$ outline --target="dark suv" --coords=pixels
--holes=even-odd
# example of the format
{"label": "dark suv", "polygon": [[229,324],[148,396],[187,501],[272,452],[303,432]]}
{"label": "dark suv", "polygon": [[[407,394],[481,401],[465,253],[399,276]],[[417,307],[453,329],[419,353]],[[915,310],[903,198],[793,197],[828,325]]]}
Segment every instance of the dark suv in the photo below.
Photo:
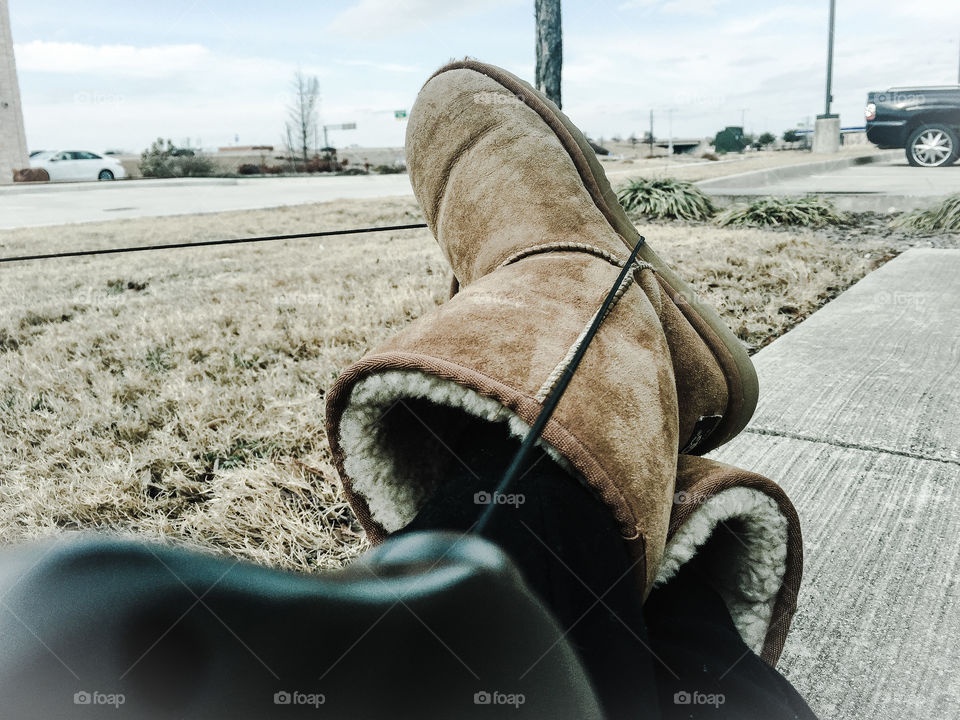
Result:
{"label": "dark suv", "polygon": [[937,87],[893,88],[884,92],[871,92],[868,96],[865,114],[867,138],[881,148],[905,148],[908,161],[911,165],[925,167],[942,167],[954,163],[960,155],[960,86],[941,86]]}

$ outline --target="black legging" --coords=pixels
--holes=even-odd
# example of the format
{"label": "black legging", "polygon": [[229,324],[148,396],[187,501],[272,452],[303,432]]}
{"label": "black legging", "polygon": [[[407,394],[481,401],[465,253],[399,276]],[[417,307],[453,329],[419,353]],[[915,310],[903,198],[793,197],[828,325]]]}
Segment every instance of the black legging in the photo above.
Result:
{"label": "black legging", "polygon": [[[523,584],[495,546],[436,533],[411,533],[417,529],[469,531],[485,506],[476,502],[495,487],[517,443],[504,443],[502,429],[480,430],[454,446],[463,470],[449,477],[402,536],[340,574],[301,575],[174,548],[102,539],[25,546],[0,553],[0,701],[3,717],[51,720],[76,717],[153,718],[329,717],[334,718],[576,718],[597,717],[597,699],[607,718],[813,718],[791,685],[746,648],[720,598],[690,565],[643,604],[631,564],[608,509],[548,458],[535,458],[513,492],[515,504],[499,506],[485,533],[511,557],[527,582]],[[486,707],[482,694],[527,692],[523,707]],[[313,693],[326,695],[322,708],[296,703],[318,701]]]}
{"label": "black legging", "polygon": [[[527,583],[555,615],[582,659],[607,716],[612,720],[624,718],[807,719],[816,717],[793,687],[745,645],[722,599],[700,575],[695,562],[687,565],[671,582],[651,593],[644,607],[629,556],[610,512],[595,496],[542,453],[537,453],[517,486],[498,505],[484,535],[506,550],[523,572]],[[502,436],[492,429],[489,436],[472,434],[469,443],[456,446],[461,472],[435,494],[406,531],[433,529],[470,530],[484,507],[476,503],[494,490],[510,456],[504,456]]]}

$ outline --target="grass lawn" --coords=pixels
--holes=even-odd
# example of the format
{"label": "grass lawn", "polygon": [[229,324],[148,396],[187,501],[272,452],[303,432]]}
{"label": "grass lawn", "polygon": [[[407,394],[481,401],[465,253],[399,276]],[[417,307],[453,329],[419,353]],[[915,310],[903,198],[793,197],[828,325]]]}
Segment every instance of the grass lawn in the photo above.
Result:
{"label": "grass lawn", "polygon": [[[447,265],[427,230],[4,265],[0,269],[0,540],[7,543],[69,530],[97,528],[180,542],[286,568],[309,570],[339,566],[362,549],[365,542],[339,488],[323,427],[325,390],[345,366],[444,299],[448,285]],[[650,243],[724,313],[730,324],[752,349],[760,348],[891,256],[882,240],[842,244],[824,234],[717,228],[709,225],[658,224],[639,227]],[[281,233],[419,221],[421,216],[413,198],[347,201],[289,208],[0,231],[0,255]]]}

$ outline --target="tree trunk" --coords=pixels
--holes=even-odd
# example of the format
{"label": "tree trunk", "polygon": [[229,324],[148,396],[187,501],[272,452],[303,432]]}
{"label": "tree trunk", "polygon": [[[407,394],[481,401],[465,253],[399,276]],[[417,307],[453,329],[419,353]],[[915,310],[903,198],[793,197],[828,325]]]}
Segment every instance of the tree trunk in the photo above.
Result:
{"label": "tree trunk", "polygon": [[561,0],[535,0],[536,28],[536,56],[535,87],[561,108],[562,33],[561,24]]}

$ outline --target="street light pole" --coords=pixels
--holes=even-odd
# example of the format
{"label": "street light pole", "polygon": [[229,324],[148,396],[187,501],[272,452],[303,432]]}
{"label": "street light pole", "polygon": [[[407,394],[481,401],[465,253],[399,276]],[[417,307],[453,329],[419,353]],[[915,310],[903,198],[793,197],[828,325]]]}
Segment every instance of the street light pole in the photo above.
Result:
{"label": "street light pole", "polygon": [[833,65],[834,45],[835,23],[836,0],[830,0],[829,36],[828,41],[827,74],[826,84],[825,115],[827,116],[831,115],[832,92],[832,79]]}
{"label": "street light pole", "polygon": [[834,46],[836,6],[836,0],[830,0],[830,8],[825,101],[825,113],[817,116],[812,147],[814,153],[836,153],[840,148],[841,140],[840,117],[831,112]]}
{"label": "street light pole", "polygon": [[675,109],[672,108],[667,110],[668,118],[668,156],[672,157],[674,151],[673,142],[672,115]]}

